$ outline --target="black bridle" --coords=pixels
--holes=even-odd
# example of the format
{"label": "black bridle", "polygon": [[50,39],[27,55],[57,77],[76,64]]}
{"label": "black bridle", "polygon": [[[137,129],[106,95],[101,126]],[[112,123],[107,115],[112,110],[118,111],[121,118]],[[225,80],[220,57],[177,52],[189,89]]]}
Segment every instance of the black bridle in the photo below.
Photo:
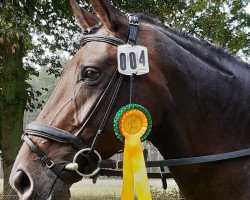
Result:
{"label": "black bridle", "polygon": [[[121,85],[123,80],[123,75],[118,73],[117,68],[114,73],[102,94],[99,99],[96,103],[93,109],[89,114],[86,120],[76,134],[72,134],[60,129],[50,126],[38,123],[39,122],[33,122],[27,125],[25,132],[22,136],[22,140],[30,147],[30,149],[40,157],[42,162],[66,183],[68,182],[63,173],[62,173],[66,165],[70,162],[66,162],[57,164],[45,155],[43,151],[37,146],[33,142],[28,136],[34,136],[44,138],[55,141],[61,143],[70,145],[78,151],[75,155],[74,160],[75,164],[77,162],[77,158],[81,155],[86,156],[88,163],[90,167],[87,171],[92,173],[82,173],[76,170],[78,174],[84,177],[95,177],[101,169],[97,166],[98,162],[96,162],[96,167],[95,165],[93,157],[97,157],[99,163],[102,163],[102,159],[101,156],[95,149],[105,125],[107,121],[116,99]],[[108,106],[103,117],[95,136],[92,144],[88,145],[79,135],[85,130],[89,123],[100,107],[106,99],[116,79],[118,79],[114,90]],[[88,42],[102,42],[117,46],[127,43],[122,40],[114,37],[104,36],[87,35],[83,38],[82,43],[84,44]],[[129,44],[131,40],[136,40],[135,36],[137,35],[137,24],[132,23],[134,19],[133,16],[130,20],[130,27],[132,31],[130,31],[130,36],[128,42]]]}
{"label": "black bridle", "polygon": [[[38,155],[43,163],[56,174],[67,184],[67,181],[64,177],[63,172],[64,168],[68,163],[68,162],[56,164],[43,153],[32,141],[28,135],[40,137],[55,141],[61,143],[67,144],[71,146],[78,151],[74,160],[76,160],[79,155],[83,153],[87,156],[88,164],[93,167],[92,158],[93,154],[98,157],[99,161],[101,161],[101,157],[99,153],[95,149],[108,118],[112,109],[119,90],[123,80],[123,75],[119,74],[117,69],[115,71],[104,91],[95,105],[93,109],[88,116],[86,120],[76,134],[72,134],[60,129],[50,126],[33,122],[27,125],[25,132],[22,136],[22,140],[25,141],[32,151]],[[116,79],[118,79],[107,109],[106,110],[96,134],[92,144],[89,146],[81,137],[80,139],[80,134],[85,130],[91,120],[105,100],[107,100],[107,97]],[[123,41],[112,37],[86,36],[83,40],[83,42],[97,41],[98,42],[106,42],[110,44],[118,46],[125,43]],[[79,175],[86,177],[93,177],[98,173],[100,169],[98,168],[89,174],[79,173]]]}
{"label": "black bridle", "polygon": [[[123,176],[120,170],[112,170],[119,168],[122,164],[112,160],[102,160],[100,154],[95,150],[100,138],[101,134],[108,119],[123,80],[123,75],[118,73],[118,70],[116,70],[107,85],[105,89],[96,103],[93,109],[89,114],[86,120],[81,127],[78,132],[74,135],[60,129],[50,126],[33,122],[27,125],[25,132],[22,137],[22,138],[34,153],[35,153],[40,157],[42,162],[67,184],[68,182],[63,173],[65,166],[70,162],[55,163],[43,153],[41,149],[33,143],[29,136],[41,137],[61,143],[71,145],[77,152],[73,161],[77,163],[77,157],[81,155],[85,156],[91,170],[83,173],[77,173],[81,176],[95,178],[99,175],[108,176]],[[175,159],[156,161],[146,161],[146,167],[160,167],[162,173],[149,173],[149,178],[161,178],[163,181],[163,187],[166,188],[166,178],[172,177],[168,173],[164,173],[163,166],[179,166],[212,162],[228,160],[237,158],[250,156],[250,148],[242,150],[219,154],[205,156]],[[94,139],[91,145],[87,145],[80,136],[101,106],[103,104],[104,100],[107,101],[107,97],[111,90],[116,79],[117,82],[108,106],[97,131]],[[114,37],[88,35],[83,38],[83,43],[92,42],[103,42],[117,46],[124,44],[126,43],[122,40]],[[132,15],[130,18],[130,31],[128,43],[135,46],[136,42],[138,29],[138,19]],[[133,82],[134,78],[132,75],[130,78],[131,83],[130,94],[130,102],[133,97]],[[97,157],[97,161],[93,158],[93,157]]]}

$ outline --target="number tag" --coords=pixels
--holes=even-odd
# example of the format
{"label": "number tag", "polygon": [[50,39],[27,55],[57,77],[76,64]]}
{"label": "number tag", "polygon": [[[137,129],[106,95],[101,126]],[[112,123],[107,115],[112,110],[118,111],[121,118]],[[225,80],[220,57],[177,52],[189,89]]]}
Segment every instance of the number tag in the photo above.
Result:
{"label": "number tag", "polygon": [[122,74],[127,75],[131,75],[135,74],[136,75],[140,75],[145,74],[149,72],[148,53],[147,48],[142,46],[136,46],[138,45],[133,46],[128,44],[124,44],[126,45],[122,45],[118,46],[118,52],[117,57],[118,55],[118,71]]}

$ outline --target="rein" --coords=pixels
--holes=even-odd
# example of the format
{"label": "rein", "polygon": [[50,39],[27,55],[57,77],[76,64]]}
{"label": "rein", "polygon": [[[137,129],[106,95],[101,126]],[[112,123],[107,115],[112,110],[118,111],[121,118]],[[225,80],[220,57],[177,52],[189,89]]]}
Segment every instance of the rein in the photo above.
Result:
{"label": "rein", "polygon": [[[109,117],[123,80],[124,75],[120,74],[116,69],[114,73],[100,97],[97,101],[94,107],[81,127],[78,132],[74,135],[70,133],[54,127],[34,122],[27,125],[25,132],[22,136],[22,140],[30,147],[30,149],[40,157],[45,166],[51,170],[67,184],[69,184],[63,172],[67,170],[76,171],[80,176],[93,178],[95,181],[98,176],[122,176],[122,171],[118,170],[122,166],[122,162],[117,162],[113,160],[102,160],[100,154],[95,150],[105,125]],[[218,154],[204,156],[154,161],[145,161],[146,167],[159,167],[162,171],[159,173],[148,173],[148,178],[161,178],[163,183],[163,188],[166,189],[166,178],[173,177],[168,173],[164,173],[164,167],[179,166],[216,162],[246,157],[250,156],[250,148],[247,149]],[[40,148],[33,143],[29,136],[39,137],[51,140],[60,143],[70,145],[77,151],[74,158],[73,163],[66,161],[62,163],[55,163],[49,158],[44,153]],[[89,145],[80,137],[81,133],[85,130],[89,123],[101,106],[110,92],[113,84],[117,79],[117,83],[113,91],[112,96],[100,124],[93,141],[91,145]],[[83,43],[94,42],[102,42],[117,46],[125,44],[127,43],[122,40],[114,37],[89,35],[84,37],[82,41]],[[138,20],[135,16],[130,16],[130,30],[128,44],[135,45],[138,34]],[[85,157],[88,162],[83,171],[78,170],[78,161],[79,156]],[[134,78],[133,74],[130,78],[130,102],[132,102],[134,97]],[[68,164],[73,164],[73,168],[67,168]]]}
{"label": "rein", "polygon": [[[215,162],[229,160],[244,157],[250,156],[250,148],[245,149],[236,151],[218,154],[214,154],[205,156],[191,157],[175,159],[171,159],[155,161],[146,161],[146,167],[150,168],[157,167],[165,167],[180,166],[196,164],[201,164]],[[112,168],[111,165],[111,163],[101,163],[100,161],[99,166],[102,169],[108,168]],[[122,162],[117,162],[116,166],[119,168],[121,167]]]}

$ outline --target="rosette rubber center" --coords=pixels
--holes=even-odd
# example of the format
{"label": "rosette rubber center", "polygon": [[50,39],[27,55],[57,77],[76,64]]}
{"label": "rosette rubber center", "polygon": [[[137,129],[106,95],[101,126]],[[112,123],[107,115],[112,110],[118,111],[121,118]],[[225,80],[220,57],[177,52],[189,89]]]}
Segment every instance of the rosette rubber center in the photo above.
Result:
{"label": "rosette rubber center", "polygon": [[127,134],[131,135],[138,134],[141,136],[145,133],[148,125],[146,116],[141,111],[134,109],[133,109],[124,113],[120,120],[119,127],[120,130],[122,135],[123,135],[125,138]]}

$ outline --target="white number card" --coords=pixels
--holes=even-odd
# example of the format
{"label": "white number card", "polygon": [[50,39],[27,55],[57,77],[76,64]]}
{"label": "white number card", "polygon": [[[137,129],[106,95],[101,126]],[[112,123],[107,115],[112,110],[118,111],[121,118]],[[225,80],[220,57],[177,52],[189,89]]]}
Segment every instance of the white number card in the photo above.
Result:
{"label": "white number card", "polygon": [[140,75],[145,74],[149,72],[148,53],[147,49],[146,47],[134,45],[134,46],[127,44],[123,45],[118,46],[118,55],[117,53],[118,59],[118,71],[122,74],[127,75],[131,75],[135,74],[136,75]]}

